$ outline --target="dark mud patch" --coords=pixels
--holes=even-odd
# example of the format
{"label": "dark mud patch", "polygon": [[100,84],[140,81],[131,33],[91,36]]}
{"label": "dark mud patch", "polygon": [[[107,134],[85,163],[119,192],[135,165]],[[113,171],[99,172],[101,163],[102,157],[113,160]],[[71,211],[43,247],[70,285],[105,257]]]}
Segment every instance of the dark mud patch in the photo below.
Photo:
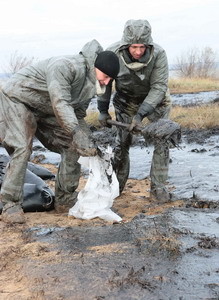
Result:
{"label": "dark mud patch", "polygon": [[219,135],[219,127],[214,127],[216,128],[208,129],[192,129],[194,130],[183,128],[182,130],[182,134],[184,138],[185,142],[190,143],[194,143],[201,144],[201,145],[205,144],[206,140],[213,136],[215,136]]}
{"label": "dark mud patch", "polygon": [[219,239],[214,236],[212,237],[200,237],[200,241],[198,242],[198,246],[201,248],[210,249],[214,248],[219,249]]}
{"label": "dark mud patch", "polygon": [[[29,241],[29,245],[40,243],[41,249],[35,258],[22,257],[24,270],[30,281],[35,283],[31,285],[31,291],[45,299],[141,299],[219,299],[219,288],[218,284],[219,274],[218,260],[219,262],[218,241],[219,235],[218,212],[189,211],[181,209],[171,209],[162,214],[154,216],[148,216],[144,214],[137,215],[131,222],[114,225],[90,227],[75,227],[51,228],[46,232],[43,225],[28,231],[24,233],[25,239]],[[47,253],[43,262],[44,252]],[[39,264],[39,258],[43,263]],[[50,259],[48,253],[52,254]]]}
{"label": "dark mud patch", "polygon": [[[202,145],[205,144],[206,140],[212,137],[219,135],[219,127],[214,127],[216,128],[206,129],[194,129],[182,128],[182,135],[184,142],[189,143],[194,143]],[[94,127],[92,128],[93,134],[94,137],[97,144],[105,145],[110,144],[108,145],[115,146],[116,129],[114,125],[112,128],[105,128],[100,130]],[[147,146],[147,145],[143,137],[139,133],[138,135],[134,135],[133,138],[132,146]]]}
{"label": "dark mud patch", "polygon": [[209,210],[214,211],[216,208],[218,211],[219,207],[219,201],[216,201],[204,200],[196,198],[194,194],[194,197],[191,199],[186,199],[185,202],[185,207],[191,209],[189,208],[198,209]]}

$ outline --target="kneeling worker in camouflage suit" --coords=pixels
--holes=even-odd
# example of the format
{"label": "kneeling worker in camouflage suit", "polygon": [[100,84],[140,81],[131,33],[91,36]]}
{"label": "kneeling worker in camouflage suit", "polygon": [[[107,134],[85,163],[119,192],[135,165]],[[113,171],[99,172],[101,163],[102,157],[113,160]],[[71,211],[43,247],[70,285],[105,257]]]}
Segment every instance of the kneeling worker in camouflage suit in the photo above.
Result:
{"label": "kneeling worker in camouflage suit", "polygon": [[[170,96],[168,90],[168,65],[166,53],[162,47],[153,42],[151,35],[151,27],[147,20],[128,20],[125,25],[121,41],[115,43],[108,48],[118,56],[120,63],[120,71],[115,81],[115,86],[116,92],[114,96],[113,101],[117,121],[131,124],[129,132],[118,126],[117,131],[114,166],[120,186],[120,191],[122,191],[129,176],[129,150],[132,140],[132,131],[136,125],[140,125],[141,121],[146,117],[152,122],[169,117],[171,106]],[[162,143],[154,141],[154,150],[150,173],[151,183],[150,197],[159,201],[165,202],[170,200],[170,195],[165,185],[168,176],[169,154],[169,148],[167,143]],[[99,121],[103,126],[107,126],[107,120],[111,118],[110,114],[108,113],[109,103],[111,95],[112,84],[106,87],[106,93],[98,99],[98,107],[100,112]]]}
{"label": "kneeling worker in camouflage suit", "polygon": [[2,185],[0,199],[3,205],[2,220],[11,223],[23,223],[25,220],[22,208],[24,178],[27,166],[32,150],[32,144],[34,135],[47,149],[61,154],[61,159],[56,180],[55,193],[55,209],[61,212],[63,208],[70,208],[74,203],[77,196],[75,191],[78,186],[80,174],[80,165],[77,161],[80,155],[85,156],[96,155],[96,149],[91,140],[89,128],[84,119],[88,105],[98,90],[102,91],[109,82],[116,77],[119,71],[119,61],[116,55],[110,51],[105,51],[97,41],[93,40],[85,45],[78,55],[57,57],[44,60],[20,70],[7,81],[0,94],[0,141],[11,157]]}

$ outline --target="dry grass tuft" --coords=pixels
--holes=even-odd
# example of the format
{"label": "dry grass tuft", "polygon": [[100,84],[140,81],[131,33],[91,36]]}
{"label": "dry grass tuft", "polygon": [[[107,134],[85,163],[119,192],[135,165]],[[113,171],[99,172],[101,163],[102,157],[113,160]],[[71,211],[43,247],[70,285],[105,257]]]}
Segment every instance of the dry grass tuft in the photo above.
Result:
{"label": "dry grass tuft", "polygon": [[[180,124],[183,128],[194,129],[209,129],[214,128],[219,126],[219,104],[215,103],[216,104],[211,104],[196,106],[188,107],[174,106],[171,112],[170,119]],[[88,112],[86,119],[88,124],[96,127],[100,127],[98,120],[98,112]],[[142,121],[144,125],[148,123],[147,118]],[[116,118],[114,112],[111,113],[112,118]]]}
{"label": "dry grass tuft", "polygon": [[208,91],[212,91],[219,90],[219,79],[214,79],[206,78],[208,79],[196,78],[183,78],[177,79],[172,77],[169,81],[169,87],[171,94],[186,93],[194,93]]}
{"label": "dry grass tuft", "polygon": [[219,126],[219,105],[215,103],[216,104],[211,104],[198,106],[188,107],[183,107],[177,106],[172,108],[171,116],[170,116],[172,120],[178,122],[183,128],[196,129],[209,129],[214,128]]}

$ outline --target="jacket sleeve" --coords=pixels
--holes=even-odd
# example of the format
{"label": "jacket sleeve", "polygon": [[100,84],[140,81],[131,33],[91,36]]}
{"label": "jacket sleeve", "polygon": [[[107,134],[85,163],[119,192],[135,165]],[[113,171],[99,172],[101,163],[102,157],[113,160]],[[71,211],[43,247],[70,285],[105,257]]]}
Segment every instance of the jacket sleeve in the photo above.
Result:
{"label": "jacket sleeve", "polygon": [[77,117],[76,117],[74,109],[72,105],[71,92],[71,86],[75,78],[76,73],[75,69],[73,69],[71,65],[63,60],[58,62],[53,63],[48,67],[46,76],[49,94],[54,112],[59,124],[63,128],[71,135],[74,131],[78,123]]}
{"label": "jacket sleeve", "polygon": [[106,86],[106,90],[105,92],[101,97],[100,95],[97,99],[97,106],[100,113],[104,113],[108,112],[111,96],[112,88],[112,81]]}
{"label": "jacket sleeve", "polygon": [[148,113],[148,107],[155,109],[157,105],[159,105],[163,100],[167,91],[168,87],[168,78],[169,74],[167,57],[165,52],[162,48],[158,54],[155,60],[154,68],[153,68],[150,79],[150,90],[146,98],[145,98],[138,111],[141,115],[147,115]]}

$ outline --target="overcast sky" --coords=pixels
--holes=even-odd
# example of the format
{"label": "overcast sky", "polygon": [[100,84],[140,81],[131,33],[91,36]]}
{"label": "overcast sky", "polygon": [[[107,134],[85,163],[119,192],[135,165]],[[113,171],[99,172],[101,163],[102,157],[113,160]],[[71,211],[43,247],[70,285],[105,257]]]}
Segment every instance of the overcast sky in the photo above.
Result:
{"label": "overcast sky", "polygon": [[104,48],[113,43],[121,38],[125,22],[129,19],[147,19],[150,23],[152,27],[152,35],[154,42],[161,45],[167,52],[169,63],[172,65],[181,54],[194,47],[201,49],[205,47],[210,47],[215,51],[219,52],[219,0],[136,0],[36,0],[0,0],[1,17],[0,18],[0,73],[16,50],[19,54],[29,57],[34,57],[37,59],[44,59],[52,56],[73,54],[78,53],[85,43],[93,39],[97,39]]}

